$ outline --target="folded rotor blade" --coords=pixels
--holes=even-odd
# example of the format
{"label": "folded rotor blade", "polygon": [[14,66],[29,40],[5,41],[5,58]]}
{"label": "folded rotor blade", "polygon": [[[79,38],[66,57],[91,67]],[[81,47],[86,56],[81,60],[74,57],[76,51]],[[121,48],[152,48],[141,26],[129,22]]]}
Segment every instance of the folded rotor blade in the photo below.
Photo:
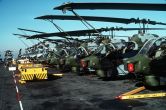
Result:
{"label": "folded rotor blade", "polygon": [[[132,18],[121,18],[111,17],[107,17],[91,16],[79,16],[85,20],[90,21],[94,21],[107,22],[122,23],[126,24],[133,23],[138,24],[136,23],[141,23],[155,25],[157,24],[162,25],[166,25],[166,23],[159,22],[153,21],[152,21],[149,19],[145,20],[147,19],[142,19],[136,18],[138,19]],[[46,15],[44,16],[36,17],[35,19],[50,20],[57,20],[55,19],[60,20],[79,20],[81,19],[76,16],[66,15],[67,16],[61,15]]]}
{"label": "folded rotor blade", "polygon": [[28,31],[31,32],[40,33],[44,33],[46,32],[42,32],[33,30],[28,29],[18,28],[18,30]]}
{"label": "folded rotor blade", "polygon": [[144,10],[159,11],[166,11],[166,4],[162,4],[148,3],[68,3],[64,4],[60,6],[53,8],[56,10],[70,10],[75,9],[73,10],[80,9],[89,9],[93,10],[98,9],[108,9],[123,10]]}
{"label": "folded rotor blade", "polygon": [[[66,33],[67,33],[71,36],[85,36],[92,35],[96,33],[97,33],[96,30],[99,32],[110,31],[126,31],[141,30],[166,30],[166,28],[126,28],[118,27],[120,28],[116,27],[117,28],[112,27],[110,28],[102,28],[94,30],[82,30],[70,31],[66,31]],[[48,37],[53,37],[57,36],[59,37],[68,38],[64,32],[58,32],[56,33],[50,33],[40,34],[34,35],[28,38],[29,39],[39,38]]]}

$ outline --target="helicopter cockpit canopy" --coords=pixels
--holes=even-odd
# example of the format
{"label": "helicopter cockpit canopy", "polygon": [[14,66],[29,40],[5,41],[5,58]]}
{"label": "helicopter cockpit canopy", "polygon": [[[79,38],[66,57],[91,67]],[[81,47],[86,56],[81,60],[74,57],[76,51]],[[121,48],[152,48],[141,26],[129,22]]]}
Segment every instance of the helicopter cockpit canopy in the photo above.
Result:
{"label": "helicopter cockpit canopy", "polygon": [[110,51],[114,50],[115,48],[115,46],[111,43],[110,43],[106,45],[105,44],[101,44],[96,50],[94,53],[95,54],[96,54],[99,55],[97,54],[105,55]]}
{"label": "helicopter cockpit canopy", "polygon": [[159,56],[164,55],[165,55],[166,47],[166,37],[160,37],[162,38],[157,38],[151,39],[147,41],[139,52],[138,54],[145,54],[151,58],[161,57]]}

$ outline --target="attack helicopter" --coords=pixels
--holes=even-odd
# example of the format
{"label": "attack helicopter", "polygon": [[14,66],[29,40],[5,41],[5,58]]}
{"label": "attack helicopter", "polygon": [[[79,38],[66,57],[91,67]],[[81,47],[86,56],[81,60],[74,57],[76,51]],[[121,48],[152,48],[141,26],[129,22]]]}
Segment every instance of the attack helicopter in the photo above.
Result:
{"label": "attack helicopter", "polygon": [[11,65],[13,60],[13,55],[11,50],[7,50],[6,49],[4,58],[5,66],[7,66],[7,67]]}
{"label": "attack helicopter", "polygon": [[[45,41],[41,42],[39,42],[39,43],[25,49],[25,53],[23,54],[21,54],[21,50],[20,48],[19,54],[17,59],[19,60],[24,59],[28,59],[34,62],[41,62],[39,63],[43,62],[43,59],[46,54],[48,50],[49,44]],[[13,35],[26,38],[29,36],[27,35],[17,34],[13,34]]]}
{"label": "attack helicopter", "polygon": [[[43,59],[43,63],[44,62],[50,66],[55,66],[59,68],[59,67],[63,70],[62,68],[65,66],[63,66],[64,64],[64,60],[68,58],[65,58],[69,56],[69,54],[73,53],[72,51],[75,49],[69,49],[74,46],[76,47],[78,46],[78,40],[80,42],[81,40],[69,38],[71,40],[77,41],[77,42],[68,42],[64,39],[55,39],[41,38],[46,40],[43,41],[47,41],[51,43],[56,43],[56,48],[55,46],[54,50],[52,50],[48,51],[45,57],[45,59]],[[18,28],[21,30],[33,32],[37,32],[36,33],[39,31],[37,31],[26,29]],[[24,35],[16,34],[14,35],[17,35],[27,38],[30,36]],[[45,32],[38,32],[40,33],[44,33]],[[61,37],[63,38],[62,35]]]}
{"label": "attack helicopter", "polygon": [[0,55],[0,63],[2,63],[3,62],[1,54]]}
{"label": "attack helicopter", "polygon": [[140,77],[142,82],[143,80],[144,85],[147,86],[156,87],[162,85],[162,82],[160,85],[160,79],[164,77],[165,79],[166,71],[165,72],[166,64],[166,37],[162,37],[158,38],[153,38],[147,41],[142,48],[138,53],[138,54],[133,57],[129,58],[124,61],[125,63],[125,68],[130,74],[134,74],[136,77],[136,79],[140,79]]}
{"label": "attack helicopter", "polygon": [[[58,44],[66,43],[65,40],[66,39],[55,39],[41,38],[45,40],[41,41],[39,39],[36,39],[40,41],[39,43],[31,47],[32,49],[33,47],[37,48],[38,51],[37,54],[33,54],[37,57],[38,57],[38,62],[41,63],[48,64],[50,60],[51,55],[57,51],[60,45]],[[28,29],[18,28],[19,30],[31,32],[40,33],[44,33],[46,32],[37,31]],[[31,37],[28,35],[14,34],[15,35],[20,36],[26,38]],[[54,47],[57,46],[57,48]],[[27,49],[29,49],[28,47]]]}
{"label": "attack helicopter", "polygon": [[[76,58],[73,57],[77,54],[77,50],[76,47],[80,47],[78,49],[84,48],[79,46],[81,45],[79,44],[83,42],[84,42],[85,38],[83,41],[79,42],[78,41],[77,39],[76,42],[73,38],[72,40],[74,40],[74,42],[70,41],[70,42],[65,41],[65,42],[58,43],[55,48],[56,48],[56,51],[49,51],[48,54],[47,58],[48,60],[48,64],[54,66],[55,66],[61,70],[65,70],[63,72],[72,70],[71,69],[71,65],[75,65],[76,63],[72,61]],[[61,37],[63,37],[62,35]],[[56,39],[55,40],[56,42]]]}

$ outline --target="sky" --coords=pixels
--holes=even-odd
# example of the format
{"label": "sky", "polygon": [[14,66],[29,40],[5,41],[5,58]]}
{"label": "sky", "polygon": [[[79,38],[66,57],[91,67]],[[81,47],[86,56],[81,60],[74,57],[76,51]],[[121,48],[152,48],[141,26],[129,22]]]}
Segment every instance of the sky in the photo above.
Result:
{"label": "sky", "polygon": [[[31,29],[46,32],[58,32],[58,30],[50,23],[45,21],[39,20],[35,20],[34,18],[39,16],[46,15],[63,15],[62,11],[58,10],[53,10],[53,8],[62,4],[66,2],[114,2],[135,3],[166,3],[166,0],[69,0],[16,0],[0,0],[0,54],[4,54],[5,49],[6,50],[12,50],[16,55],[20,48],[24,49],[28,46],[32,46],[33,44],[39,42],[36,40],[27,40],[23,38],[18,38],[17,36],[11,35],[14,33],[19,34],[23,34],[32,35],[36,33],[33,33],[20,31],[16,28],[20,28]],[[134,18],[138,18],[138,17],[142,19],[144,18],[153,20],[161,22],[166,22],[166,12],[160,11],[137,11],[129,10],[131,11],[123,10],[76,10],[76,11],[79,15],[90,16],[103,16],[107,17]],[[75,30],[88,29],[79,21],[67,21],[55,20],[55,23],[60,26],[63,30],[67,31],[71,30]],[[133,24],[128,24],[128,25],[116,23],[112,23],[92,22],[88,22],[91,24],[96,28],[107,27],[116,27],[114,26],[123,27],[139,27],[139,25]],[[118,35],[132,36],[134,33],[138,33],[135,31],[131,31],[133,32],[116,32],[117,36]],[[166,36],[166,32],[164,31],[151,31],[148,33],[153,33],[158,35],[161,36]],[[149,27],[161,27],[166,28],[166,26],[162,26],[158,25],[153,26],[149,25]],[[73,15],[71,12],[67,11],[64,15]]]}

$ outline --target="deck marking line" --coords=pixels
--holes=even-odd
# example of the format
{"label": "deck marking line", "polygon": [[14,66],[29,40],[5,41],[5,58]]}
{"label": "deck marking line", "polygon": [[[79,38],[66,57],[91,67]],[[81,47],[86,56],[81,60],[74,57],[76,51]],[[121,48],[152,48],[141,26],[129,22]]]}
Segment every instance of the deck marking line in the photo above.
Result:
{"label": "deck marking line", "polygon": [[17,86],[17,84],[14,73],[13,71],[13,77],[15,85],[16,93],[16,97],[19,102],[20,108],[20,110],[23,110],[23,108],[20,96],[19,90]]}

